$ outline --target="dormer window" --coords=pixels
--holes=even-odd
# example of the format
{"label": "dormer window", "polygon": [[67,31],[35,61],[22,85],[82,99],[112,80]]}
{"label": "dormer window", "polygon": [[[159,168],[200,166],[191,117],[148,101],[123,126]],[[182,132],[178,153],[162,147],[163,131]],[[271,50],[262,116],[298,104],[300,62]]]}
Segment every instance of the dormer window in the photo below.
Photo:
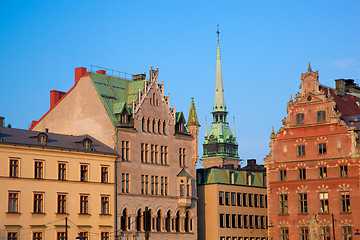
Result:
{"label": "dormer window", "polygon": [[89,139],[85,139],[83,142],[84,147],[87,149],[91,149],[91,147],[92,141]]}
{"label": "dormer window", "polygon": [[38,140],[41,144],[46,145],[47,143],[47,135],[45,134],[39,134],[38,139]]}

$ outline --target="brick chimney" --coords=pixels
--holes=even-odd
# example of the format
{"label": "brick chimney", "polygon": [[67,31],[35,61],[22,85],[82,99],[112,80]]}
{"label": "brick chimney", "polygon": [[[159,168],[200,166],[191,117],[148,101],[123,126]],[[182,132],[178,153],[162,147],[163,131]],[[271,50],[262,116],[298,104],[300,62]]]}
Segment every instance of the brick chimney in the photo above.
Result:
{"label": "brick chimney", "polygon": [[4,127],[4,120],[5,118],[0,116],[0,127]]}
{"label": "brick chimney", "polygon": [[336,79],[335,82],[335,88],[337,91],[338,95],[343,96],[345,95],[345,79]]}
{"label": "brick chimney", "polygon": [[53,90],[51,91],[50,92],[50,109],[52,109],[56,104],[65,94],[65,92],[57,91],[58,90]]}
{"label": "brick chimney", "polygon": [[80,68],[75,68],[75,85],[77,84],[81,77],[86,75],[87,71],[87,69],[83,67],[78,67]]}
{"label": "brick chimney", "polygon": [[100,70],[96,71],[96,73],[103,74],[104,74],[105,76],[106,72],[105,70]]}

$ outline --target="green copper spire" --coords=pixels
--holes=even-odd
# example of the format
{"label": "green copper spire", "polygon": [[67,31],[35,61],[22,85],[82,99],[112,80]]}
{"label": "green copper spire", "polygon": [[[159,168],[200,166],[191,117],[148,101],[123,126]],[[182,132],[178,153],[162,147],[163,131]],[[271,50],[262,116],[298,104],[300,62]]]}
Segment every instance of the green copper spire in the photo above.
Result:
{"label": "green copper spire", "polygon": [[219,24],[217,27],[217,32],[216,32],[218,37],[217,39],[218,43],[217,48],[217,54],[216,73],[215,93],[215,98],[213,111],[226,111],[226,109],[224,97],[224,93],[222,76],[221,63],[220,49],[219,38],[220,31],[219,30]]}
{"label": "green copper spire", "polygon": [[192,97],[191,104],[189,114],[188,120],[187,122],[187,126],[200,126],[200,124],[199,124],[197,115],[195,106],[194,101],[194,100]]}
{"label": "green copper spire", "polygon": [[217,32],[218,37],[217,42],[217,56],[216,73],[215,96],[214,106],[212,111],[213,119],[209,133],[206,129],[205,140],[203,144],[203,154],[202,159],[204,168],[226,164],[231,164],[238,165],[240,160],[238,153],[238,145],[235,137],[231,131],[228,124],[227,119],[227,113],[224,98],[224,93],[222,76],[221,63],[220,53],[219,34],[220,34],[218,25]]}

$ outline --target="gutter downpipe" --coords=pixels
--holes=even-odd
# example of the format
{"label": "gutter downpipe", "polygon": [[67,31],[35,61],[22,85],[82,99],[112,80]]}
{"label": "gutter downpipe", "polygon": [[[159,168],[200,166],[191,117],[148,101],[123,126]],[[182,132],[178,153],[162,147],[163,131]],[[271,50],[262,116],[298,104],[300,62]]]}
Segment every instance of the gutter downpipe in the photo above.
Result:
{"label": "gutter downpipe", "polygon": [[[118,170],[117,172],[118,164],[118,157],[116,157],[115,164],[115,240],[118,240],[118,187]],[[116,130],[115,141],[115,150],[118,156],[118,128],[119,127],[115,126]]]}

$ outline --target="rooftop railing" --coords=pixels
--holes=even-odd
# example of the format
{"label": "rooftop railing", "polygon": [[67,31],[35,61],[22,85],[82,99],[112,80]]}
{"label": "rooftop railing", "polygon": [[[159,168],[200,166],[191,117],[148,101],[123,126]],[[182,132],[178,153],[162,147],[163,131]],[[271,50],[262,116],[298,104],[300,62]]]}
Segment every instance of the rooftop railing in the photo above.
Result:
{"label": "rooftop railing", "polygon": [[114,77],[128,80],[132,80],[132,78],[133,74],[128,73],[115,70],[107,68],[94,65],[90,65],[90,72],[95,72],[99,70],[104,70],[107,76],[108,75]]}

